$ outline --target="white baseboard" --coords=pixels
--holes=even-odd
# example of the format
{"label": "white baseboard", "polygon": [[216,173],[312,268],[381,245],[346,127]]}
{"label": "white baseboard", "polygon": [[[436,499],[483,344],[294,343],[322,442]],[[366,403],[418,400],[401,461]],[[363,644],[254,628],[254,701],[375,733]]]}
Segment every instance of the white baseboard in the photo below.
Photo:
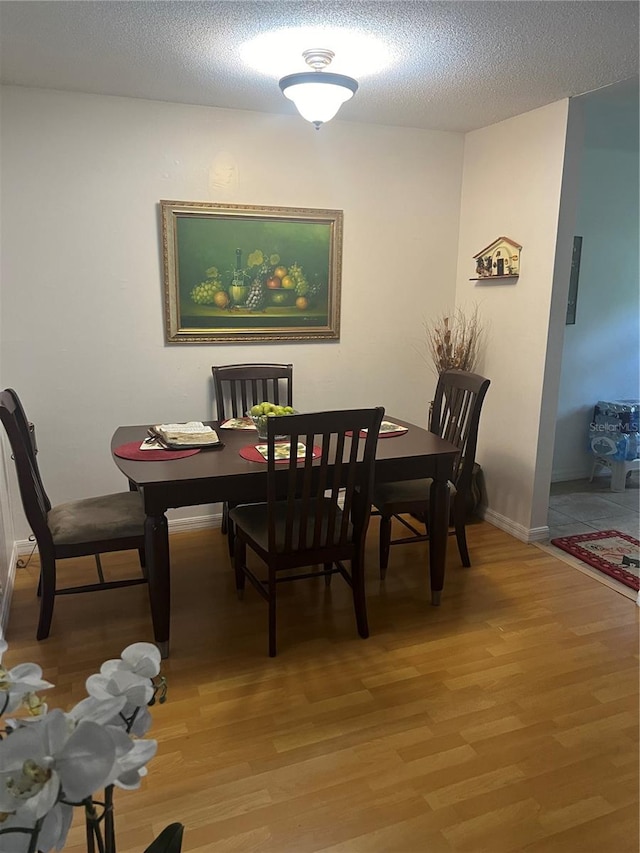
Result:
{"label": "white baseboard", "polygon": [[552,470],[551,481],[552,483],[561,482],[566,482],[576,480],[581,480],[589,478],[591,475],[592,466],[588,465],[586,468],[583,466],[579,468]]}
{"label": "white baseboard", "polygon": [[222,517],[222,513],[211,514],[198,516],[189,518],[171,519],[168,522],[169,532],[179,532],[192,531],[221,526]]}
{"label": "white baseboard", "polygon": [[0,610],[0,638],[4,636],[7,627],[12,596],[15,578],[16,566],[18,559],[18,550],[17,543],[14,542],[8,570],[7,582],[3,592]]}
{"label": "white baseboard", "polygon": [[548,539],[549,535],[549,527],[545,526],[534,528],[527,528],[503,515],[485,506],[481,506],[477,509],[480,517],[518,539],[526,543],[531,543]]}

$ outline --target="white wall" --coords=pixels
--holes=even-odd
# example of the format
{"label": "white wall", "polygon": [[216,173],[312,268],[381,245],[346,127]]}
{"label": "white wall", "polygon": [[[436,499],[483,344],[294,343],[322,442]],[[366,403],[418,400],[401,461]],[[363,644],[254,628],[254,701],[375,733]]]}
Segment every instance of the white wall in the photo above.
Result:
{"label": "white wall", "polygon": [[[4,437],[0,437],[0,638],[7,618],[10,601],[10,594],[14,564],[13,546],[15,538],[13,522],[9,500],[7,466],[11,464]],[[0,388],[3,388],[2,353],[0,345]],[[2,294],[0,288],[0,319],[2,316]],[[0,226],[0,257],[2,253],[2,232]],[[0,145],[0,159],[1,157],[1,143]]]}
{"label": "white wall", "polygon": [[566,325],[553,462],[553,481],[577,479],[590,475],[593,458],[587,446],[587,432],[597,400],[636,399],[640,396],[640,323],[639,283],[638,98],[603,101],[601,92],[572,102],[572,108],[583,111],[584,138],[575,234],[583,236],[576,319],[575,325]]}
{"label": "white wall", "polygon": [[[9,498],[8,485],[8,466],[12,464],[4,436],[0,440],[0,637],[2,637],[3,628],[7,620],[13,583],[13,575],[15,568],[15,556],[14,549],[15,533]],[[0,388],[4,387],[2,383],[2,363],[0,355]],[[1,305],[2,300],[0,291],[0,317],[2,316]]]}
{"label": "white wall", "polygon": [[[566,249],[555,259],[568,111],[568,101],[562,101],[466,135],[465,146],[456,300],[461,306],[477,303],[488,332],[485,356],[478,370],[492,380],[481,417],[477,458],[484,470],[489,508],[484,516],[525,541],[543,537],[546,514],[541,518],[534,498],[537,489],[536,469],[546,455],[551,459],[553,434],[541,420],[545,378],[554,275],[560,265],[568,277],[570,254]],[[522,245],[520,278],[499,283],[479,283],[468,280],[475,275],[473,256],[500,235],[509,237]]]}
{"label": "white wall", "polygon": [[[426,317],[439,313],[454,301],[463,147],[463,135],[333,121],[319,131],[299,118],[4,86],[2,93],[2,315],[0,334],[3,385],[16,388],[37,431],[42,474],[53,502],[120,489],[125,485],[109,454],[110,436],[119,424],[207,418],[212,415],[210,368],[214,363],[266,360],[294,362],[296,407],[304,409],[383,404],[391,415],[423,423],[436,377],[416,354]],[[343,209],[344,215],[341,341],[321,343],[229,345],[167,345],[164,341],[163,297],[158,202],[164,199]],[[211,183],[212,165],[222,151],[231,155],[238,167],[238,185],[222,190]],[[16,537],[25,538],[29,529],[16,509]],[[179,512],[184,517],[203,512],[194,508]]]}

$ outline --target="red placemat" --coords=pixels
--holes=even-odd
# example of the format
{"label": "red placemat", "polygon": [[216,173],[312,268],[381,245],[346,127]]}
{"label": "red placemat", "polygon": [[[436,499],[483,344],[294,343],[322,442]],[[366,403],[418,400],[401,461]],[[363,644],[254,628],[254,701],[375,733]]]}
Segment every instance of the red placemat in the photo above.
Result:
{"label": "red placemat", "polygon": [[140,450],[141,441],[139,440],[121,445],[113,450],[114,455],[126,459],[138,461],[165,461],[187,457],[199,453],[200,449],[166,450],[162,449]]}
{"label": "red placemat", "polygon": [[[267,461],[257,449],[255,445],[247,445],[239,450],[239,455],[243,458],[248,461],[266,463]],[[317,458],[321,456],[321,448],[317,446],[313,446],[313,458]],[[277,459],[276,463],[288,463],[290,459]],[[300,461],[302,461],[304,457],[299,457]]]}

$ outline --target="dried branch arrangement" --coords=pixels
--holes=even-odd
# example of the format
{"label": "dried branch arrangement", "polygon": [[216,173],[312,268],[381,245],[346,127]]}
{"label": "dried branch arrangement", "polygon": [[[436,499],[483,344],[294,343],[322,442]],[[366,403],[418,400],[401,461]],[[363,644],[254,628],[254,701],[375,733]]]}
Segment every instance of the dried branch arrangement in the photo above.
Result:
{"label": "dried branch arrangement", "polygon": [[445,370],[453,368],[472,372],[477,361],[484,334],[484,330],[476,306],[469,313],[459,307],[452,312],[439,316],[435,320],[425,323],[427,349],[438,375]]}

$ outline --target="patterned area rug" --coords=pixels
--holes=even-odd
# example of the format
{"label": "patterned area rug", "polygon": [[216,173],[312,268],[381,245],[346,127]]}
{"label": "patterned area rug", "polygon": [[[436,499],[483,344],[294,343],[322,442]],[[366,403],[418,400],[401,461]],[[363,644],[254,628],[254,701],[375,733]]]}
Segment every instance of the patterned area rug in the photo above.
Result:
{"label": "patterned area rug", "polygon": [[581,561],[619,581],[626,586],[636,591],[640,590],[640,542],[632,537],[615,530],[608,530],[553,539],[551,544],[565,551]]}

